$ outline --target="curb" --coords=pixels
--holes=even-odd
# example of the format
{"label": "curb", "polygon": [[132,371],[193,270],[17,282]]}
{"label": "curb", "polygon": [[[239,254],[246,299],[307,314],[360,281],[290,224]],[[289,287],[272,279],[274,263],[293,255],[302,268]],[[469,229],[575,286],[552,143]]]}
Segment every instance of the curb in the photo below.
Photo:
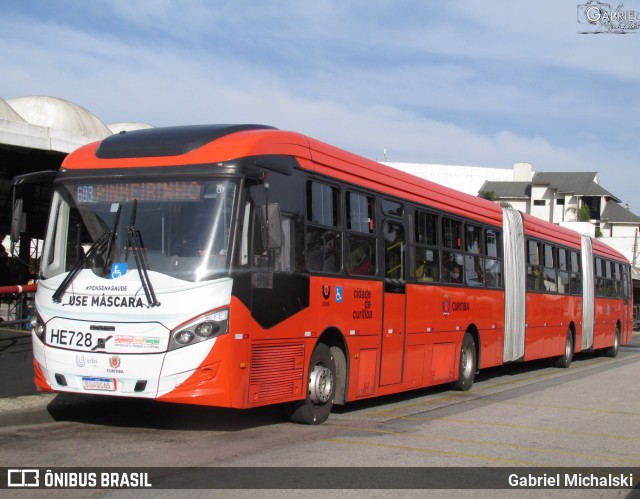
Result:
{"label": "curb", "polygon": [[42,394],[14,397],[0,398],[0,427],[29,425],[46,423],[56,421],[48,410],[48,406],[53,402],[58,394]]}

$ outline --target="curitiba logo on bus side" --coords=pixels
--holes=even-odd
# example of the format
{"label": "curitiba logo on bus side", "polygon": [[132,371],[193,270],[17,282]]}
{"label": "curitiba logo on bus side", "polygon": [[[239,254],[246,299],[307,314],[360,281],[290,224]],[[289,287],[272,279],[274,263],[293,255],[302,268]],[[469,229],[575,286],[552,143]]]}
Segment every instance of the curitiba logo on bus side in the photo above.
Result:
{"label": "curitiba logo on bus side", "polygon": [[452,312],[466,312],[470,311],[470,306],[469,302],[463,301],[457,301],[451,302],[449,295],[445,294],[443,298],[442,305],[442,313],[444,317],[448,317]]}
{"label": "curitiba logo on bus side", "polygon": [[443,316],[448,317],[450,314],[451,307],[450,304],[450,299],[449,297],[446,293],[443,298],[442,307],[442,312]]}

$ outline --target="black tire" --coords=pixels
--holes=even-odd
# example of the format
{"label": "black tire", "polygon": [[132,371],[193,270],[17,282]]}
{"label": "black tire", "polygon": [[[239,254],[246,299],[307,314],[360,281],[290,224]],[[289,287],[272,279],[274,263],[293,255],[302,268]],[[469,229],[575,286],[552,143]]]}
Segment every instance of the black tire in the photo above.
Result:
{"label": "black tire", "polygon": [[556,359],[555,358],[554,364],[556,367],[563,368],[568,368],[571,364],[574,352],[573,339],[573,332],[569,329],[566,336],[565,343],[564,354]]}
{"label": "black tire", "polygon": [[454,386],[455,389],[461,391],[468,391],[472,386],[475,378],[476,370],[476,347],[475,342],[471,334],[465,333],[462,343],[460,355],[459,377]]}
{"label": "black tire", "polygon": [[311,357],[308,372],[307,395],[304,401],[296,403],[290,417],[291,422],[312,425],[318,425],[327,420],[333,405],[336,388],[336,368],[334,359],[329,348],[324,344],[320,343],[316,347]]}
{"label": "black tire", "polygon": [[604,352],[604,356],[613,358],[617,357],[619,349],[620,343],[620,331],[619,327],[616,327],[616,330],[614,340],[614,344],[610,347],[605,349]]}

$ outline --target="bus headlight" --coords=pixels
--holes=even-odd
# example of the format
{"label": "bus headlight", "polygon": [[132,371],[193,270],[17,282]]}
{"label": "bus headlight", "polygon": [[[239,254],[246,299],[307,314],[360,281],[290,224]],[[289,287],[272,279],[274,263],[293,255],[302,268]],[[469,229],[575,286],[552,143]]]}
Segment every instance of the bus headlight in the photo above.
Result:
{"label": "bus headlight", "polygon": [[208,338],[214,336],[219,330],[219,324],[214,322],[206,321],[196,326],[195,330],[195,334],[203,338]]}
{"label": "bus headlight", "polygon": [[178,344],[182,345],[186,345],[192,342],[194,338],[194,333],[188,330],[183,330],[178,332],[174,335],[174,339]]}
{"label": "bus headlight", "polygon": [[45,326],[42,320],[36,312],[30,320],[31,329],[41,341],[44,341]]}
{"label": "bus headlight", "polygon": [[228,332],[229,308],[223,308],[205,314],[180,326],[172,331],[169,350],[172,350],[220,336]]}

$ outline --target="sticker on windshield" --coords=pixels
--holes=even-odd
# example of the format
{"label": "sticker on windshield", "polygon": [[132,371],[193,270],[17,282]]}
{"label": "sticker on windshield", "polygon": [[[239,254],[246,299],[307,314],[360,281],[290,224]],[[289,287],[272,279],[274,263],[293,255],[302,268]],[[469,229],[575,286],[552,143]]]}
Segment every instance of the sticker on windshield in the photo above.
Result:
{"label": "sticker on windshield", "polygon": [[128,263],[114,263],[111,265],[110,278],[111,279],[115,279],[120,277],[126,274],[127,271]]}

